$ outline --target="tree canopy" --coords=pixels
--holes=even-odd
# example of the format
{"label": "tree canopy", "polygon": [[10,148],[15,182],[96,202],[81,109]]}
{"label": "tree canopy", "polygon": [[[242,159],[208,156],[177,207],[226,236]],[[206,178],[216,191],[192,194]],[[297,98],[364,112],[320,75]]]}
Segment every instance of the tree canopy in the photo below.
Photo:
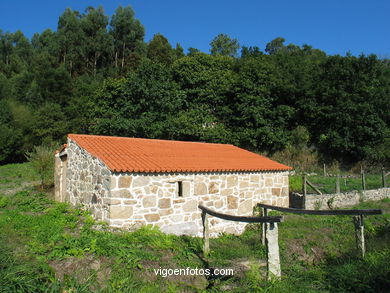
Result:
{"label": "tree canopy", "polygon": [[255,151],[271,154],[285,150],[315,150],[323,161],[336,160],[350,164],[364,160],[384,165],[390,165],[390,61],[373,55],[347,56],[331,56],[306,44],[300,46],[287,43],[282,36],[268,42],[263,52],[257,44],[240,47],[239,41],[225,34],[218,34],[210,43],[210,55],[192,47],[186,53],[179,43],[172,45],[166,36],[158,32],[148,43],[144,41],[145,29],[131,7],[118,7],[112,16],[106,15],[103,7],[88,7],[83,13],[68,8],[59,16],[57,31],[48,29],[28,39],[21,31],[0,33],[0,163],[24,161],[24,153],[43,143],[62,142],[68,132],[229,143]]}

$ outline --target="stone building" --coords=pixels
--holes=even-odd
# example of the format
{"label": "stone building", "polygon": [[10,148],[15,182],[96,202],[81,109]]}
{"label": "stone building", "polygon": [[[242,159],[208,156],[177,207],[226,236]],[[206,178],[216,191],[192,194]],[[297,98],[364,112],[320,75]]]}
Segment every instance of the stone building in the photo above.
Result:
{"label": "stone building", "polygon": [[[291,168],[264,157],[231,145],[118,137],[69,134],[67,144],[55,155],[55,200],[69,202],[73,205],[81,205],[90,210],[95,219],[108,222],[110,226],[134,229],[144,225],[158,226],[165,233],[196,235],[200,236],[202,232],[201,213],[197,206],[200,203],[216,211],[233,215],[252,215],[254,206],[259,202],[288,207],[288,172]],[[246,224],[221,220],[212,217],[210,221],[210,233],[214,236],[222,232],[240,234],[243,230]]]}

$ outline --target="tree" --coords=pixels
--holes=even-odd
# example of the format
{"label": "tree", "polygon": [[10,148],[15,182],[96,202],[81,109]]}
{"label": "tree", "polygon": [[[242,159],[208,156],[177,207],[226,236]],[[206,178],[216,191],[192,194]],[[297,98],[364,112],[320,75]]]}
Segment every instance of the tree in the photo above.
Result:
{"label": "tree", "polygon": [[[348,163],[355,162],[370,157],[378,145],[383,144],[388,133],[388,126],[385,121],[382,110],[383,100],[389,102],[389,96],[382,90],[389,86],[389,80],[381,77],[381,61],[374,56],[362,56],[358,57],[350,56],[345,57],[337,56],[328,57],[327,61],[323,64],[321,73],[318,77],[316,92],[316,104],[312,111],[305,111],[312,133],[315,133],[314,140],[317,145],[326,156]],[[381,92],[376,90],[382,88]]]}
{"label": "tree", "polygon": [[226,56],[219,56],[213,57],[204,53],[198,53],[192,56],[187,56],[175,61],[173,67],[173,78],[186,93],[188,107],[195,107],[199,105],[207,105],[212,115],[220,119],[219,122],[221,122],[232,114],[228,109],[227,104],[234,87],[235,74],[233,70],[234,63],[234,59]]}
{"label": "tree", "polygon": [[241,58],[252,57],[256,57],[262,55],[264,54],[260,51],[259,47],[255,46],[254,47],[250,46],[250,47],[243,46],[241,52]]}
{"label": "tree", "polygon": [[57,28],[58,35],[59,45],[62,63],[66,65],[66,67],[72,75],[82,70],[84,65],[86,44],[85,34],[82,29],[81,22],[81,16],[78,11],[74,11],[69,8],[67,8],[64,13],[60,17],[58,23],[58,30]]}
{"label": "tree", "polygon": [[92,69],[93,74],[96,75],[97,70],[98,66],[102,65],[104,61],[108,64],[108,58],[112,55],[113,49],[113,44],[112,35],[108,34],[107,29],[108,22],[108,18],[105,14],[101,5],[96,9],[89,7],[86,9],[86,13],[81,20],[82,29],[85,35],[86,41],[86,50],[85,54],[87,67]]}
{"label": "tree", "polygon": [[175,48],[174,51],[176,59],[177,59],[181,58],[185,56],[183,47],[178,43],[177,43]]}
{"label": "tree", "polygon": [[60,47],[58,34],[50,29],[46,29],[42,34],[35,33],[32,38],[31,42],[33,48],[37,54],[41,53],[46,52],[51,56],[55,58],[57,65],[59,62],[60,50],[59,45]]}
{"label": "tree", "polygon": [[4,34],[0,29],[0,54],[1,60],[5,65],[9,65],[10,61],[10,56],[13,51],[13,47],[12,43],[13,43],[12,39],[12,35],[10,33],[6,33]]}
{"label": "tree", "polygon": [[129,73],[126,78],[118,79],[110,79],[105,81],[102,88],[99,89],[92,98],[93,108],[90,113],[91,125],[90,132],[109,135],[128,136],[155,138],[164,138],[168,130],[166,122],[170,116],[177,115],[184,101],[184,94],[173,81],[170,68],[161,63],[152,62],[146,58],[141,64],[137,70]]}
{"label": "tree", "polygon": [[110,24],[110,32],[112,36],[114,41],[115,63],[115,67],[121,69],[119,70],[124,71],[126,65],[125,61],[130,55],[135,53],[139,44],[143,42],[145,31],[144,33],[144,28],[140,22],[140,21],[134,18],[134,13],[133,9],[129,6],[125,7],[119,6],[116,10],[114,15],[112,16]]}
{"label": "tree", "polygon": [[189,50],[188,51],[187,56],[192,56],[198,53],[200,53],[200,50],[192,47],[191,47],[187,49]]}
{"label": "tree", "polygon": [[271,55],[275,54],[284,48],[286,47],[284,45],[285,39],[281,37],[279,37],[266,44],[265,52],[266,52]]}
{"label": "tree", "polygon": [[158,62],[160,62],[166,64],[171,64],[173,61],[175,53],[172,48],[167,39],[162,35],[158,33],[158,34],[154,35],[152,39],[149,43],[147,49],[147,57],[152,60]]}
{"label": "tree", "polygon": [[219,34],[212,40],[210,44],[211,48],[211,55],[215,56],[217,55],[226,56],[237,57],[237,53],[240,46],[237,40],[238,39],[231,39],[228,35],[224,34]]}
{"label": "tree", "polygon": [[239,142],[242,147],[254,150],[273,152],[284,148],[285,144],[286,129],[288,126],[293,113],[293,109],[287,105],[279,104],[271,94],[272,87],[275,82],[275,67],[266,55],[253,58],[245,58],[241,59],[237,67],[237,78],[232,86],[234,90],[227,104],[230,110],[229,121],[229,127],[233,132],[238,134]]}

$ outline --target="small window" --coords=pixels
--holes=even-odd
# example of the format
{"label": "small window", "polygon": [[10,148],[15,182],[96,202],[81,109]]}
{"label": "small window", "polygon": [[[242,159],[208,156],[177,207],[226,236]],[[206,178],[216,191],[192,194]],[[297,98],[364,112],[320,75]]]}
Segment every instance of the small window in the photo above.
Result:
{"label": "small window", "polygon": [[178,197],[183,197],[183,182],[181,181],[179,181],[177,182],[178,186],[177,193]]}

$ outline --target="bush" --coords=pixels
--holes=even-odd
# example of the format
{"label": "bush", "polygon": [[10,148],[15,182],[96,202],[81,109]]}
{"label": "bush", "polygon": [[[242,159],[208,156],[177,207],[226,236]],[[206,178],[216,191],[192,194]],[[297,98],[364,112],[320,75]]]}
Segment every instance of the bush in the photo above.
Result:
{"label": "bush", "polygon": [[45,185],[48,186],[52,186],[54,183],[54,150],[55,148],[53,144],[48,146],[43,145],[34,147],[33,151],[29,152],[26,152],[26,156],[27,160],[31,163],[33,167],[37,172],[39,174],[41,187],[43,189]]}

